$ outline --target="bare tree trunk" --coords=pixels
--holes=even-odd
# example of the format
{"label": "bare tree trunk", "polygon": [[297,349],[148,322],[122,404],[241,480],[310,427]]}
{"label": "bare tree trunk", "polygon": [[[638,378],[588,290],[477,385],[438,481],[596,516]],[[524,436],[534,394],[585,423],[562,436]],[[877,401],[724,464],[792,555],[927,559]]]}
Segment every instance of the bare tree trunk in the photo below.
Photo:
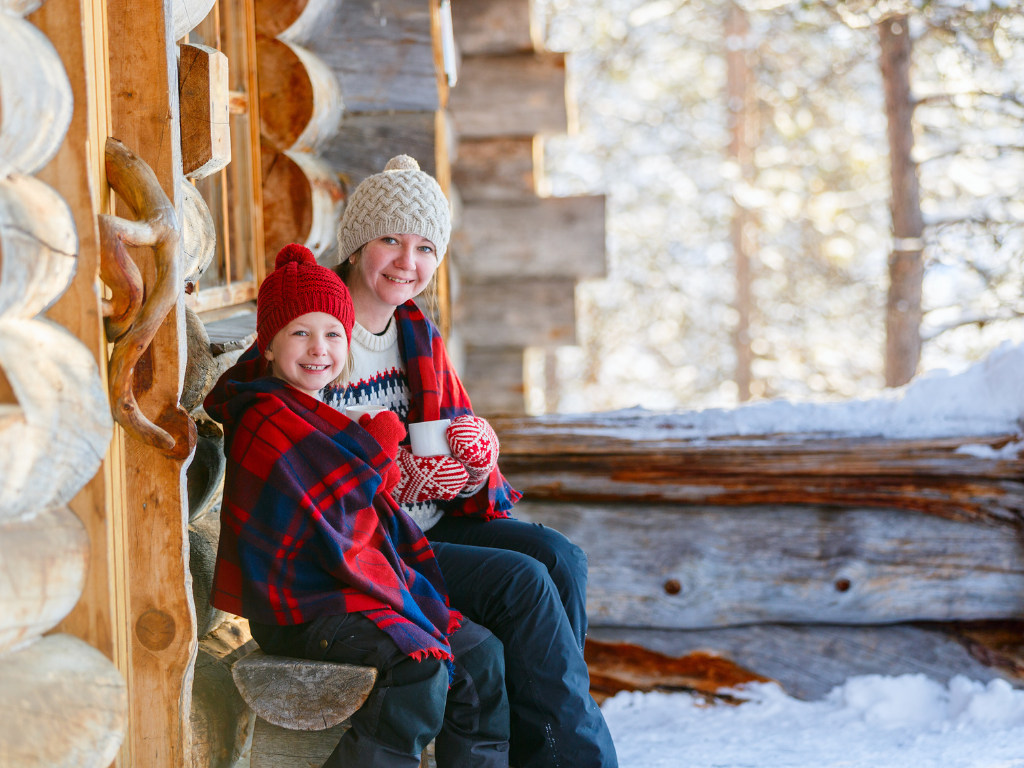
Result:
{"label": "bare tree trunk", "polygon": [[878,26],[881,49],[881,68],[885,93],[889,143],[892,193],[891,210],[893,225],[894,247],[889,262],[890,282],[886,315],[885,377],[887,386],[894,387],[907,383],[915,374],[921,354],[920,326],[922,315],[922,289],[924,270],[922,251],[923,220],[921,211],[917,167],[911,157],[914,142],[912,121],[913,105],[910,84],[911,53],[912,49],[907,15],[887,17]]}
{"label": "bare tree trunk", "polygon": [[[725,29],[727,69],[727,93],[731,139],[729,148],[730,156],[739,166],[742,180],[752,181],[753,171],[749,134],[751,130],[751,116],[748,103],[750,74],[747,60],[746,39],[749,29],[746,12],[735,3],[731,3]],[[752,360],[750,330],[751,292],[750,267],[752,244],[753,216],[736,202],[731,229],[736,281],[734,307],[738,314],[733,340],[736,357],[734,379],[737,385],[739,401],[750,400],[751,366]]]}

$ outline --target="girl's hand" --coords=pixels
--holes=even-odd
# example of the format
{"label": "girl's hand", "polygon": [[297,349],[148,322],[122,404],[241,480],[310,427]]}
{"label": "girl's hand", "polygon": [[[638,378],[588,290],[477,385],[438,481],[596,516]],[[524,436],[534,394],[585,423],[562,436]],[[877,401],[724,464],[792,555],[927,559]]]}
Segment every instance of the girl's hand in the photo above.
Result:
{"label": "girl's hand", "polygon": [[465,467],[469,476],[468,486],[481,487],[497,464],[499,451],[499,442],[494,430],[487,421],[481,418],[467,415],[454,419],[447,431],[447,436],[454,458],[458,459]]}
{"label": "girl's hand", "polygon": [[394,490],[393,497],[400,503],[411,503],[437,499],[448,501],[456,497],[466,485],[468,478],[467,469],[458,461],[448,456],[432,456],[428,457],[414,456],[406,448],[398,447],[397,462],[401,469],[401,479]]}

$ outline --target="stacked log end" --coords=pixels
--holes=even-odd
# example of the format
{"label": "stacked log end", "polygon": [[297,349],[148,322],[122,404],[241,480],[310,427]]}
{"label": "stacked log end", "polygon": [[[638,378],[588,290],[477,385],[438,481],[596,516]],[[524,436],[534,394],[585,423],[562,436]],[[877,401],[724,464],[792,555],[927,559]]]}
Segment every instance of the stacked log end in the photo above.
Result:
{"label": "stacked log end", "polygon": [[42,637],[68,615],[83,593],[90,541],[82,522],[66,505],[97,472],[113,431],[99,370],[89,350],[64,327],[40,316],[67,290],[76,266],[78,239],[71,209],[56,191],[32,176],[57,155],[74,111],[71,90],[63,62],[47,38],[20,14],[36,9],[38,2],[15,6],[15,13],[0,13],[0,260],[0,414],[0,626],[0,764],[7,766],[106,766],[111,762],[125,735],[127,708],[126,681],[107,657],[83,641],[64,633]]}
{"label": "stacked log end", "polygon": [[[565,54],[544,51],[527,0],[452,0],[455,37],[463,56],[457,84],[448,103],[458,143],[451,176],[462,205],[451,245],[459,282],[454,314],[457,345],[465,349],[461,373],[476,410],[483,414],[523,414],[526,408],[526,347],[544,350],[545,367],[553,367],[556,348],[575,344],[575,281],[605,275],[605,197],[543,198],[543,137],[569,131],[573,120],[566,94]],[[557,405],[557,384],[548,370],[545,408],[553,411]]]}
{"label": "stacked log end", "polygon": [[319,158],[323,147],[337,134],[345,107],[339,78],[321,57],[307,46],[310,38],[336,15],[341,0],[313,0],[285,2],[258,0],[255,4],[257,39],[256,56],[259,90],[265,256],[268,272],[272,270],[277,251],[286,244],[296,242],[306,245],[319,258],[331,249],[344,202],[345,190],[337,173]]}

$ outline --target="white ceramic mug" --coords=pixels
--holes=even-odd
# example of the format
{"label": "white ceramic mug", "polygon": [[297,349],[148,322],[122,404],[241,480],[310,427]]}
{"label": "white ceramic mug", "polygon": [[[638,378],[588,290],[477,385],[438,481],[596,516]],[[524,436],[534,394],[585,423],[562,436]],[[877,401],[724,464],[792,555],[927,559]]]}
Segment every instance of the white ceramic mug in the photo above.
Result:
{"label": "white ceramic mug", "polygon": [[356,405],[354,406],[346,406],[345,411],[346,416],[357,423],[362,415],[366,414],[372,417],[388,409],[384,407],[365,405]]}
{"label": "white ceramic mug", "polygon": [[451,450],[445,432],[452,422],[447,419],[427,422],[412,423],[408,425],[412,454],[418,456],[451,456]]}

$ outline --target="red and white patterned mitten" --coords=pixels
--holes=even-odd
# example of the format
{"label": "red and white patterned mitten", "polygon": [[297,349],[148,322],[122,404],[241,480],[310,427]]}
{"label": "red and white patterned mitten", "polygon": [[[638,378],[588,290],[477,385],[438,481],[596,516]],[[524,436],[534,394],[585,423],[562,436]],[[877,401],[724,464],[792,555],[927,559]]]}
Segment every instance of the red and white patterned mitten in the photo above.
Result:
{"label": "red and white patterned mitten", "polygon": [[403,447],[399,447],[397,458],[401,471],[401,478],[392,495],[400,503],[412,503],[438,499],[447,501],[455,498],[466,485],[468,477],[467,469],[458,461],[448,456],[415,456]]}
{"label": "red and white patterned mitten", "polygon": [[468,473],[467,490],[479,490],[497,465],[499,450],[498,438],[489,423],[481,418],[467,415],[459,417],[452,422],[447,431],[447,437],[454,457],[463,463]]}

